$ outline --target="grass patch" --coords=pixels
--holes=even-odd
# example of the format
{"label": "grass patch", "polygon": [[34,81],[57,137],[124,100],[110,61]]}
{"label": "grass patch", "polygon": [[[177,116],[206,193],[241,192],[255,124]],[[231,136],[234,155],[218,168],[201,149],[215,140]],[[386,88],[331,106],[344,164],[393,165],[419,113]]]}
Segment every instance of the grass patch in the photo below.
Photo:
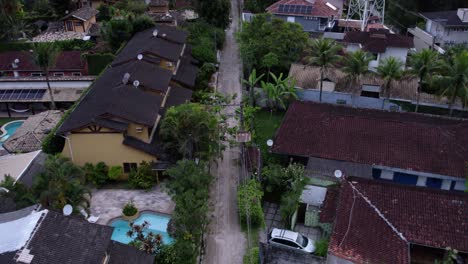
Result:
{"label": "grass patch", "polygon": [[[418,113],[422,113],[436,115],[445,116],[449,116],[449,110],[446,108],[435,107],[423,105],[419,105]],[[391,102],[396,104],[402,107],[403,110],[409,112],[414,112],[416,106],[412,103],[399,101],[391,100]],[[468,118],[468,112],[466,111],[460,111],[455,109],[454,108],[452,117]]]}
{"label": "grass patch", "polygon": [[13,121],[18,119],[12,118],[0,118],[0,127],[7,123]]}
{"label": "grass patch", "polygon": [[276,111],[271,112],[267,110],[263,109],[255,113],[254,122],[254,127],[255,131],[254,136],[254,141],[257,146],[261,149],[264,165],[268,165],[270,163],[281,163],[284,158],[279,155],[270,153],[268,147],[266,143],[268,139],[274,139],[276,132],[280,126],[285,114],[284,112]]}
{"label": "grass patch", "polygon": [[[260,228],[252,228],[250,234],[251,243],[251,247],[246,249],[246,253],[243,258],[243,264],[258,264],[259,262],[259,251],[258,253],[259,247],[259,238]],[[242,231],[246,232],[246,229]]]}

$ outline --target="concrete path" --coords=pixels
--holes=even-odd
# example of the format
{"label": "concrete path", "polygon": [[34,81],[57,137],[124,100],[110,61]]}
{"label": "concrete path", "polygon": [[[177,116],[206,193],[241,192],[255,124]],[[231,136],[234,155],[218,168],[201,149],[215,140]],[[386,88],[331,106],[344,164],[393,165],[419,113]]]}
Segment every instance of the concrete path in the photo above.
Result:
{"label": "concrete path", "polygon": [[[239,148],[235,147],[226,149],[223,154],[223,159],[218,161],[218,166],[214,165],[212,170],[216,180],[212,187],[210,204],[214,206],[213,217],[210,224],[207,239],[206,253],[204,263],[209,264],[241,264],[246,250],[246,239],[240,228],[237,206],[237,188],[239,176]],[[227,95],[237,94],[237,100],[232,104],[239,104],[241,96],[240,71],[241,68],[240,61],[239,49],[234,37],[234,32],[237,31],[239,19],[238,8],[238,0],[231,0],[231,5],[232,23],[226,34],[226,42],[221,56],[220,69],[220,73],[218,83],[218,91]],[[238,106],[230,106],[225,109],[225,114],[231,116],[235,116],[235,110]],[[237,126],[237,122],[234,117],[230,117],[228,122],[231,127]]]}
{"label": "concrete path", "polygon": [[168,214],[172,214],[176,205],[171,199],[169,195],[161,189],[160,185],[148,191],[120,189],[105,189],[95,190],[92,192],[91,207],[90,209],[92,214],[100,217],[98,224],[107,225],[109,221],[122,215],[122,209],[126,203],[132,200],[136,206],[141,211],[148,210]]}

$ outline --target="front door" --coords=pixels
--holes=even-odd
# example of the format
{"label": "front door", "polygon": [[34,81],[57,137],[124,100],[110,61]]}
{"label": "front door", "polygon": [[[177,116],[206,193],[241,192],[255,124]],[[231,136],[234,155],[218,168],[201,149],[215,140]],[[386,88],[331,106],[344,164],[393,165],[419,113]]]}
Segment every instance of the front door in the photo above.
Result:
{"label": "front door", "polygon": [[66,21],[66,27],[67,31],[74,31],[73,26],[73,22],[71,21]]}

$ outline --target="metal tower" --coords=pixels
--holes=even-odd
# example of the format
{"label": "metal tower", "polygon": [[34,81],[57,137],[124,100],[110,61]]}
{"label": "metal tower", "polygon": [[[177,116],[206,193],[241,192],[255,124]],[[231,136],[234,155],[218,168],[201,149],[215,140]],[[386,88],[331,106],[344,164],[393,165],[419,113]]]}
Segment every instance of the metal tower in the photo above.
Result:
{"label": "metal tower", "polygon": [[358,20],[361,24],[361,31],[364,31],[368,24],[369,18],[373,16],[377,16],[381,19],[381,23],[384,24],[385,6],[385,0],[349,0],[348,10],[346,20]]}

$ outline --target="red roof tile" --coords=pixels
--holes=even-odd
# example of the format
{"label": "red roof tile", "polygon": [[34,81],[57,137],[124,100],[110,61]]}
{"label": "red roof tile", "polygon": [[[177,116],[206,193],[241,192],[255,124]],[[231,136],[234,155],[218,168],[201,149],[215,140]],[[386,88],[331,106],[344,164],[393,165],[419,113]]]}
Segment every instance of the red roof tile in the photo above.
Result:
{"label": "red roof tile", "polygon": [[334,255],[360,263],[409,263],[409,244],[416,244],[443,249],[449,246],[463,252],[468,252],[468,195],[459,193],[393,184],[385,184],[376,181],[360,178],[350,178],[342,184],[335,225],[330,242],[330,252]]}
{"label": "red roof tile", "polygon": [[380,26],[369,26],[369,31],[365,32],[358,31],[354,31],[346,32],[343,41],[346,43],[358,43],[362,45],[363,50],[371,52],[380,53],[385,52],[388,47],[409,48],[414,48],[413,38],[397,34],[392,34],[386,29],[379,28]]}
{"label": "red roof tile", "polygon": [[320,222],[325,223],[333,223],[336,215],[337,203],[339,196],[339,188],[333,187],[328,187],[324,202],[321,208],[320,216]]}
{"label": "red roof tile", "polygon": [[[32,56],[29,52],[21,51],[12,51],[8,52],[0,53],[0,71],[13,71],[12,64],[15,59],[19,59],[18,71],[39,71],[39,68],[35,64]],[[55,67],[52,68],[51,71],[64,70],[80,70],[84,69],[85,65],[85,61],[81,57],[81,53],[78,51],[63,51],[56,59]]]}
{"label": "red roof tile", "polygon": [[[333,16],[338,17],[340,14],[341,10],[337,7],[335,10],[328,6],[327,5],[327,1],[323,0],[308,1],[306,0],[281,0],[266,8],[267,12],[272,14],[287,15],[305,16],[320,17],[329,17]],[[308,6],[312,6],[312,13],[307,15],[299,13],[279,13],[279,5],[295,5]]]}
{"label": "red roof tile", "polygon": [[427,172],[465,178],[465,164],[468,160],[468,121],[464,121],[432,117],[424,115],[411,113],[400,113],[366,109],[358,109],[342,106],[295,101],[289,108],[281,126],[278,131],[272,151],[276,153],[307,157],[313,157],[373,165],[378,165],[422,172]]}

